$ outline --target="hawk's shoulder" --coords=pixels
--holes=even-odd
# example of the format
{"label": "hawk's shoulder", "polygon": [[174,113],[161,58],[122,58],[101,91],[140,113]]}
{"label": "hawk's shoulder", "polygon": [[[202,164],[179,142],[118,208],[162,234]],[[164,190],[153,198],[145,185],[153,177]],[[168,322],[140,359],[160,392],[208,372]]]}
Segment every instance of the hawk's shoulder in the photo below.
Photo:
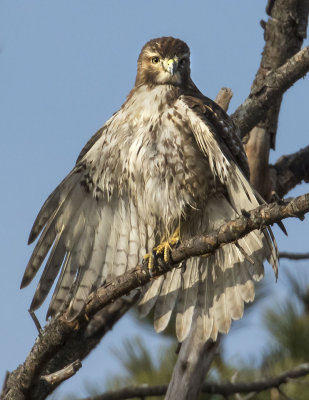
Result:
{"label": "hawk's shoulder", "polygon": [[228,115],[220,106],[197,90],[189,91],[180,96],[180,99],[195,113],[197,117],[201,118],[213,134],[223,153],[231,160],[237,163],[247,178],[249,178],[250,173],[247,158],[240,138],[239,131],[237,127]]}
{"label": "hawk's shoulder", "polygon": [[93,146],[101,137],[105,129],[105,125],[101,128],[90,138],[81,151],[76,161],[76,164],[78,164],[85,155]]}

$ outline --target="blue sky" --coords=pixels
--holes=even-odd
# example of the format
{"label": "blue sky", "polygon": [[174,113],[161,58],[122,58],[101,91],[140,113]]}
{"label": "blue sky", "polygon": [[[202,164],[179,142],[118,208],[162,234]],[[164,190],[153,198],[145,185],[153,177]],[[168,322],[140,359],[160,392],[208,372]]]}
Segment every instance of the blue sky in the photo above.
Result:
{"label": "blue sky", "polygon": [[[1,210],[0,239],[2,278],[0,285],[0,300],[2,307],[0,353],[0,382],[6,369],[13,370],[25,357],[36,338],[36,329],[27,312],[35,288],[34,284],[20,292],[19,287],[22,275],[32,249],[26,245],[28,234],[39,208],[52,190],[71,169],[81,148],[89,138],[121,105],[134,83],[137,57],[143,44],[151,38],[167,35],[178,37],[186,41],[191,48],[192,76],[198,87],[209,97],[214,98],[221,86],[231,87],[234,93],[230,108],[231,113],[246,97],[259,64],[263,43],[263,32],[258,22],[266,16],[264,11],[266,1],[230,0],[209,1],[205,0],[152,1],[138,0],[68,0],[64,1],[28,0],[1,0],[0,5],[0,120],[2,173],[0,177],[1,193]],[[154,352],[161,344],[161,336],[145,331],[128,316],[118,324],[94,353],[84,363],[83,369],[60,389],[60,393],[84,394],[84,382],[103,382],[107,376],[121,368],[109,348],[120,346],[124,338],[141,333]],[[295,84],[285,97],[280,118],[276,152],[271,155],[272,160],[308,145],[308,78]],[[230,360],[246,359],[258,355],[267,338],[261,330],[260,318],[251,316],[247,321],[247,326],[232,333],[226,342],[225,353]],[[286,224],[290,233],[287,239],[278,231],[277,238],[280,248],[285,250],[308,251],[309,226],[307,222],[292,221]],[[275,296],[271,304],[284,296],[284,286],[270,278],[270,290]],[[302,186],[292,193],[304,193],[309,187]],[[46,307],[38,315],[43,324]],[[305,272],[306,262],[296,266]],[[293,264],[281,263],[293,269],[297,268]]]}

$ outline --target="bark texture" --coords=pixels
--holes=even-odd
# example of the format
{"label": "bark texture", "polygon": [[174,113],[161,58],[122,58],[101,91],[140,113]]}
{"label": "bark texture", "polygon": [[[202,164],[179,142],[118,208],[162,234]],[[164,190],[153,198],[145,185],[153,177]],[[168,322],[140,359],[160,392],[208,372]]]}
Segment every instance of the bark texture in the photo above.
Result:
{"label": "bark texture", "polygon": [[[264,34],[265,44],[259,69],[252,86],[250,96],[259,93],[268,74],[275,69],[283,65],[288,59],[299,51],[305,37],[308,17],[308,0],[269,0],[266,11],[270,18],[266,22],[262,20],[261,24],[264,30]],[[245,147],[249,162],[252,184],[266,200],[270,200],[272,185],[270,178],[269,163],[269,150],[275,148],[276,135],[279,115],[283,94],[279,94],[269,105],[266,110],[263,117],[253,129],[248,134],[245,141],[246,143]]]}
{"label": "bark texture", "polygon": [[[60,385],[62,381],[69,378],[70,369],[65,369],[72,363],[72,374],[76,373],[73,368],[81,364],[79,360],[84,359],[97,345],[105,335],[113,326],[129,309],[136,301],[138,296],[135,296],[130,299],[123,298],[116,301],[109,306],[95,313],[93,318],[89,321],[86,317],[80,324],[70,326],[65,324],[60,320],[55,320],[47,324],[43,331],[39,335],[32,349],[24,363],[18,366],[15,371],[9,374],[2,391],[0,398],[7,399],[32,399],[39,400],[44,399]],[[46,379],[47,376],[52,378]]]}
{"label": "bark texture", "polygon": [[209,340],[205,343],[197,334],[194,324],[193,324],[189,335],[182,345],[180,351],[176,364],[173,371],[173,374],[166,393],[165,400],[172,400],[176,399],[181,400],[193,400],[198,398],[201,389],[216,353],[219,343],[219,339],[215,342]]}
{"label": "bark texture", "polygon": [[281,198],[297,185],[303,182],[309,183],[309,146],[308,146],[292,154],[280,157],[276,163],[271,167],[271,178],[273,183],[273,187],[277,194]]}

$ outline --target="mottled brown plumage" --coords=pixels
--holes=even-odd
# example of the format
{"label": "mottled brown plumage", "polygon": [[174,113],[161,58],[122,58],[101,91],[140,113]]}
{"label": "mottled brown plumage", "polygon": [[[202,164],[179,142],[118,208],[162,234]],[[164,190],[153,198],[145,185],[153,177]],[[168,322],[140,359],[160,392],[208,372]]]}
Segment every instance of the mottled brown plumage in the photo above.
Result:
{"label": "mottled brown plumage", "polygon": [[[139,56],[136,83],[124,104],[88,142],[79,156],[75,167],[44,203],[30,234],[29,243],[40,236],[24,274],[22,288],[31,282],[51,248],[51,251],[31,305],[32,310],[38,308],[44,301],[59,271],[60,275],[48,311],[48,317],[64,311],[67,319],[74,319],[82,309],[90,291],[138,264],[146,253],[180,227],[180,239],[212,231],[223,223],[258,205],[258,201],[247,179],[249,174],[247,160],[235,126],[225,112],[196,88],[190,77],[189,47],[182,41],[167,36],[147,42]],[[267,258],[277,270],[276,252],[267,230],[252,232],[236,244],[225,245],[210,257],[189,259],[182,268],[174,269],[148,285],[140,301],[141,313],[145,315],[155,306],[155,329],[160,332],[166,327],[175,308],[177,338],[182,342],[190,329],[192,318],[196,318],[201,335],[206,341],[209,337],[216,339],[218,332],[228,332],[232,320],[241,318],[245,303],[254,299],[254,281],[263,277],[263,261]],[[244,251],[251,256],[253,264],[244,255]]]}

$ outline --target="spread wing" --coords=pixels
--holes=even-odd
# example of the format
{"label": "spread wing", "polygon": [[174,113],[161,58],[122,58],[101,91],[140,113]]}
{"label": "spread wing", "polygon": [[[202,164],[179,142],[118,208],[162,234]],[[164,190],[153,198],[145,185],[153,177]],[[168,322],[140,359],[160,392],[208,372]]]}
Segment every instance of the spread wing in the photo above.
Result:
{"label": "spread wing", "polygon": [[[254,300],[254,282],[261,279],[264,272],[263,262],[266,258],[272,265],[277,275],[277,249],[270,229],[255,230],[234,244],[223,245],[215,254],[205,258],[187,260],[185,271],[176,270],[173,275],[167,274],[161,282],[154,282],[141,301],[142,312],[146,314],[155,303],[155,329],[161,332],[166,326],[171,316],[172,310],[176,307],[176,333],[179,341],[183,341],[190,329],[192,318],[196,318],[201,334],[205,341],[209,338],[216,339],[218,332],[228,333],[232,320],[242,318],[245,303]],[[184,126],[189,126],[198,146],[208,161],[212,174],[218,183],[213,193],[207,193],[203,209],[181,222],[182,237],[198,234],[210,232],[218,228],[224,223],[241,215],[242,210],[251,210],[259,205],[253,189],[246,178],[249,174],[247,160],[235,127],[227,115],[213,102],[199,94],[195,96],[181,96],[175,103],[174,107]]]}
{"label": "spread wing", "polygon": [[[82,151],[75,167],[46,200],[35,221],[29,237],[29,244],[39,237],[27,267],[20,287],[28,286],[47,256],[47,261],[35,293],[30,309],[35,310],[42,304],[50,290],[58,274],[58,279],[46,317],[53,316],[68,306],[68,319],[72,319],[80,312],[89,293],[95,288],[100,286],[111,277],[121,275],[129,268],[135,267],[148,248],[153,246],[152,234],[149,228],[139,220],[134,206],[129,200],[126,192],[122,186],[121,194],[118,182],[115,178],[121,169],[121,163],[118,150],[123,143],[118,143],[116,134],[108,123],[93,136]],[[108,176],[112,169],[113,175]]]}
{"label": "spread wing", "polygon": [[[198,91],[193,95],[189,95],[181,96],[181,101],[185,104],[188,109],[193,111],[195,116],[192,120],[199,118],[207,127],[211,132],[218,145],[218,149],[230,160],[237,164],[246,178],[249,179],[250,174],[248,162],[240,137],[238,133],[238,129],[226,112],[213,101],[202,94]],[[193,131],[197,140],[196,131]]]}

